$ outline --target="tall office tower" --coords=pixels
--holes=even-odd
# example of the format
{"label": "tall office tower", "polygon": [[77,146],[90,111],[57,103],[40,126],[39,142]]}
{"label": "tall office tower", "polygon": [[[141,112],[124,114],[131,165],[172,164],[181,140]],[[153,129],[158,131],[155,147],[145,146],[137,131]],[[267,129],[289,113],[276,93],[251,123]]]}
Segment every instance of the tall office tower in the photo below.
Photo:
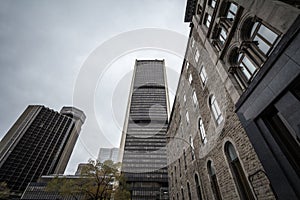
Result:
{"label": "tall office tower", "polygon": [[4,137],[0,144],[0,182],[5,181],[11,190],[16,193],[22,192],[30,182],[36,181],[41,175],[54,174],[52,173],[59,174],[63,173],[68,162],[82,125],[86,118],[83,112],[73,107],[63,107],[59,113],[43,106],[39,105],[29,105],[26,109]]}
{"label": "tall office tower", "polygon": [[119,150],[118,148],[100,148],[98,156],[98,160],[101,162],[103,162],[107,160],[112,160],[114,162],[118,162],[118,158]]}
{"label": "tall office tower", "polygon": [[300,199],[300,144],[299,140],[300,98],[300,47],[300,18],[299,1],[293,1],[241,0],[237,1],[219,0],[187,0],[185,19],[189,24],[191,28],[179,83],[169,124],[168,134],[170,138],[168,147],[169,175],[169,193],[170,199]]}
{"label": "tall office tower", "polygon": [[168,123],[168,95],[164,60],[136,60],[127,110],[121,143],[120,151],[123,156],[122,171],[126,178],[131,194],[132,200],[155,199],[168,199],[167,192],[168,182],[166,164],[167,166],[166,153],[166,131]]}

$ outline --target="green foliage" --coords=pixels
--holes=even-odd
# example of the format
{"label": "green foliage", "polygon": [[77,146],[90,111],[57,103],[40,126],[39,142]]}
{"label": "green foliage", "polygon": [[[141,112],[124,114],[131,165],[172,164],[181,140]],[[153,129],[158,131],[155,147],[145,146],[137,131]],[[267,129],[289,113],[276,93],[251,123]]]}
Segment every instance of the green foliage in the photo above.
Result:
{"label": "green foliage", "polygon": [[0,182],[0,199],[9,199],[10,191],[10,190],[5,182]]}
{"label": "green foliage", "polygon": [[[80,194],[85,196],[85,199],[92,200],[103,200],[110,199],[112,192],[113,194],[114,185],[118,180],[122,180],[119,172],[120,164],[118,163],[114,163],[110,160],[106,161],[102,163],[96,160],[89,160],[88,164],[82,168],[80,178],[73,178],[73,179],[62,177],[57,177],[50,181],[47,186],[47,191],[59,192],[63,196],[73,196],[75,200],[79,193]],[[114,199],[127,200],[128,192],[123,187],[122,190],[117,190],[119,197]],[[122,195],[126,197],[125,198],[121,197]]]}

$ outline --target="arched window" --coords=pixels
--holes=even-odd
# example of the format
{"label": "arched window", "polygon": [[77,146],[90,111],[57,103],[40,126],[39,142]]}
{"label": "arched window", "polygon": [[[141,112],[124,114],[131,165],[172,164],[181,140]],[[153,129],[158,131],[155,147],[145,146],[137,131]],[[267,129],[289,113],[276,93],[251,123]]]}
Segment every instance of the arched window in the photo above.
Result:
{"label": "arched window", "polygon": [[210,107],[214,117],[217,123],[218,124],[219,124],[223,121],[223,117],[217,102],[214,95],[212,95],[209,100]]}
{"label": "arched window", "polygon": [[194,180],[195,178],[195,183],[197,194],[198,200],[202,200],[201,191],[199,178],[197,174],[195,174]]}
{"label": "arched window", "polygon": [[[237,64],[238,68],[237,73],[240,77],[244,85],[248,85],[267,59],[276,45],[279,39],[279,32],[276,31],[262,22],[263,21],[259,19],[250,18],[245,20],[242,26],[240,31],[242,42],[239,48]],[[239,70],[240,74],[238,74]]]}
{"label": "arched window", "polygon": [[225,145],[225,150],[227,159],[229,163],[231,172],[232,172],[234,179],[236,185],[241,199],[253,200],[255,199],[251,190],[248,182],[236,152],[233,146],[230,142],[227,142]]}
{"label": "arched window", "polygon": [[187,182],[188,196],[189,200],[192,200],[191,196],[191,192],[189,183]]}
{"label": "arched window", "polygon": [[208,161],[207,166],[208,171],[211,183],[211,187],[216,200],[220,200],[222,199],[221,196],[219,188],[217,181],[217,179],[214,167],[212,166],[212,162],[210,161]]}
{"label": "arched window", "polygon": [[204,144],[206,144],[207,141],[206,134],[204,127],[202,118],[199,118],[199,129],[201,137],[201,142]]}
{"label": "arched window", "polygon": [[179,200],[179,196],[177,192],[177,196],[176,194],[177,198],[177,200]]}

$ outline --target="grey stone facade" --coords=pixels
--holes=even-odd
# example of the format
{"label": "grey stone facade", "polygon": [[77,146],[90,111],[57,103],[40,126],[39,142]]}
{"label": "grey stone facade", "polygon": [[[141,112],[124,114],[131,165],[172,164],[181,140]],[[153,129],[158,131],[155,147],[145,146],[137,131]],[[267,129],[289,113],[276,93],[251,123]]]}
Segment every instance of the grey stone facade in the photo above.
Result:
{"label": "grey stone facade", "polygon": [[[253,83],[264,69],[264,65],[276,51],[276,47],[288,32],[299,14],[299,10],[294,6],[278,1],[200,1],[188,1],[185,20],[190,23],[191,28],[190,37],[175,99],[168,129],[168,165],[170,199],[274,199],[278,196],[265,168],[263,157],[258,157],[256,151],[250,141],[236,112],[236,103],[240,101],[241,95],[246,94]],[[251,113],[251,107],[246,103],[245,107]]]}

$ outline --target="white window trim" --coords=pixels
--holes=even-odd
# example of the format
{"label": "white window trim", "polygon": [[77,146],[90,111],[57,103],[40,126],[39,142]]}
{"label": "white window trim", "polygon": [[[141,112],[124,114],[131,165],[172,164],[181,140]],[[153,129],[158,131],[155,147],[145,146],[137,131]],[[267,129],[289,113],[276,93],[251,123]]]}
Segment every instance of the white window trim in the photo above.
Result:
{"label": "white window trim", "polygon": [[199,124],[198,123],[200,133],[201,135],[201,139],[203,144],[206,144],[207,142],[206,134],[202,118],[199,118],[198,122]]}
{"label": "white window trim", "polygon": [[200,76],[202,84],[205,86],[208,78],[206,71],[204,66],[202,64],[202,67],[200,71]]}
{"label": "white window trim", "polygon": [[192,74],[190,74],[189,77],[189,83],[191,84],[193,79],[192,76]]}
{"label": "white window trim", "polygon": [[215,100],[215,96],[211,96],[210,103],[210,105],[214,118],[218,125],[223,121],[223,117],[220,109],[216,99]]}
{"label": "white window trim", "polygon": [[186,119],[188,125],[190,123],[189,114],[187,110],[186,113]]}

